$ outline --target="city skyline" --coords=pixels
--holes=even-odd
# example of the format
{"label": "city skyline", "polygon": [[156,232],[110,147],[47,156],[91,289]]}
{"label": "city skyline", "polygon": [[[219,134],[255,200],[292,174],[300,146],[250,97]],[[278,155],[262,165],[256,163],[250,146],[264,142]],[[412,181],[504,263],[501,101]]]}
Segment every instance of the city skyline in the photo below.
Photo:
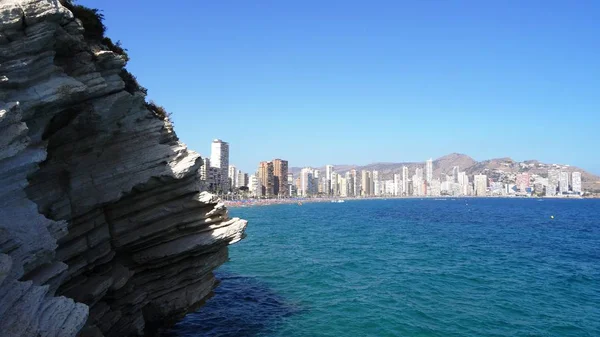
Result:
{"label": "city skyline", "polygon": [[[327,164],[324,168],[304,167],[294,174],[287,160],[277,158],[267,161],[260,161],[255,172],[249,174],[237,169],[233,163],[224,168],[222,163],[229,163],[229,143],[216,138],[211,144],[211,159],[205,158],[199,172],[206,189],[221,194],[244,194],[248,197],[263,198],[286,198],[294,196],[309,197],[366,197],[389,196],[403,197],[440,196],[538,196],[555,197],[582,196],[586,191],[583,187],[582,173],[571,167],[537,162],[516,163],[508,158],[499,159],[495,169],[481,168],[475,172],[467,172],[472,165],[464,158],[473,159],[459,154],[451,154],[453,161],[461,160],[466,166],[461,169],[460,165],[447,166],[445,172],[440,172],[435,166],[445,158],[434,159],[430,158],[422,162],[401,164],[392,169],[369,169],[345,166],[337,171],[335,165]],[[513,171],[514,165],[518,165],[518,172]]]}

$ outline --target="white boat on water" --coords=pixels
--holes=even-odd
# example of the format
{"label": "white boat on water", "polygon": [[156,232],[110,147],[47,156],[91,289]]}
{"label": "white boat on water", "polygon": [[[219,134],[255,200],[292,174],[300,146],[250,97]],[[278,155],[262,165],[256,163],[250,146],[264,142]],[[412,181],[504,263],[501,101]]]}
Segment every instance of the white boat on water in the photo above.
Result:
{"label": "white boat on water", "polygon": [[331,200],[332,203],[342,203],[345,201],[343,200],[339,199],[341,200]]}

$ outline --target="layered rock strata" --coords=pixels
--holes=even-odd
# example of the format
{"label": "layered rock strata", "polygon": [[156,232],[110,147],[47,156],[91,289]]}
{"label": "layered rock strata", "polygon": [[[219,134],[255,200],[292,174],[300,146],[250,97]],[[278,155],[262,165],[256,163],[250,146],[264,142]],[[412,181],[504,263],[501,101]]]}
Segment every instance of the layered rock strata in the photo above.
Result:
{"label": "layered rock strata", "polygon": [[202,158],[178,140],[168,120],[162,120],[146,108],[144,93],[124,91],[125,84],[120,75],[126,62],[125,58],[85,38],[82,23],[57,0],[0,0],[0,331],[2,336],[123,336],[153,334],[159,325],[175,320],[196,307],[209,295],[216,282],[211,272],[228,259],[228,245],[243,238],[246,221],[230,217],[222,202],[202,189],[198,173]]}

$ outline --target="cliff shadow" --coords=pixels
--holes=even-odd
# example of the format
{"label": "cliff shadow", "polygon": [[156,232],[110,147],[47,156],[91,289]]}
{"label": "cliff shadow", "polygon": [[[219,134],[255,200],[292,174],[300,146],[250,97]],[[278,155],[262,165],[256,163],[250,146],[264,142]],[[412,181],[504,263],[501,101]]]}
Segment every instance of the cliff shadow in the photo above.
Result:
{"label": "cliff shadow", "polygon": [[242,276],[227,272],[217,271],[216,276],[221,282],[214,290],[214,295],[198,310],[185,316],[182,320],[170,328],[160,332],[161,337],[177,337],[216,336],[223,337],[232,336],[251,336],[264,335],[270,332],[275,332],[286,318],[301,313],[302,309],[299,305],[292,303],[276,292],[264,283],[254,278]]}

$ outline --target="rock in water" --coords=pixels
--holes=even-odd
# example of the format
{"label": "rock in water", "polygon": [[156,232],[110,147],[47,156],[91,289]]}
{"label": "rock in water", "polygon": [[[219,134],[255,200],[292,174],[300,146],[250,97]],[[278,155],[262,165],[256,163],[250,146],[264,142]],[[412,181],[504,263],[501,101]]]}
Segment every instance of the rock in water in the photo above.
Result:
{"label": "rock in water", "polygon": [[219,198],[202,191],[198,171],[202,162],[200,156],[179,142],[168,120],[161,118],[147,108],[144,90],[123,70],[127,58],[108,49],[108,41],[87,37],[82,22],[57,0],[1,0],[0,5],[0,331],[2,336],[123,336],[151,334],[159,326],[177,319],[200,304],[210,293],[216,282],[211,271],[227,260],[228,245],[242,239],[247,221],[230,217]]}

